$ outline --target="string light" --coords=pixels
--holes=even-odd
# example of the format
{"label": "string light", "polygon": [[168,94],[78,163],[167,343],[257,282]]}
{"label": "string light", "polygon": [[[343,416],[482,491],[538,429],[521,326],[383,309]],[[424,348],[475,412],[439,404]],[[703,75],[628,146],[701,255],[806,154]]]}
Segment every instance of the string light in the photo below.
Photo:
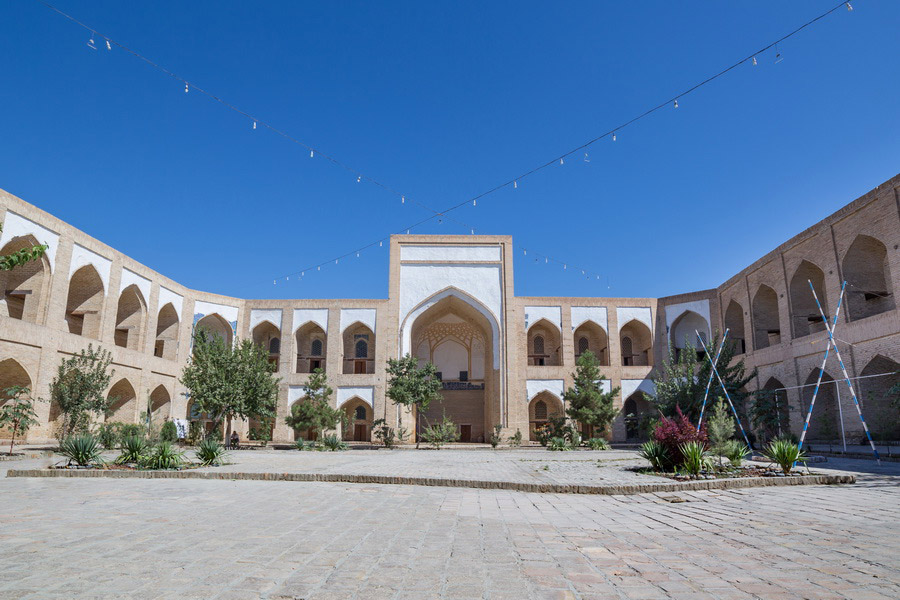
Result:
{"label": "string light", "polygon": [[476,206],[477,206],[477,200],[475,199],[473,199],[472,203],[473,207]]}
{"label": "string light", "polygon": [[[760,49],[750,56],[753,65],[757,65],[757,55],[773,47],[776,51],[776,63],[781,62],[783,58],[777,44],[786,40],[843,6],[849,11],[854,10],[850,2],[840,2],[835,6],[803,24],[774,42]],[[613,141],[617,140],[617,130],[632,124],[664,107],[664,103],[647,110],[617,127],[559,156],[560,165],[564,164],[564,157],[586,148],[607,135],[611,135]],[[137,52],[117,42],[118,46],[156,69],[184,83],[186,94],[190,91],[191,84],[181,77]],[[195,90],[231,110],[252,119],[253,129],[257,129],[258,119],[219,97],[200,88]],[[38,0],[43,4],[58,14],[90,32],[89,47],[96,50],[95,39],[96,31],[43,0]],[[680,96],[690,93],[720,77],[748,59],[745,58],[730,66],[725,68],[683,92]],[[288,140],[309,149],[311,158],[315,157],[315,150],[283,131],[267,124],[267,128]],[[511,181],[516,189],[518,179],[531,175],[553,164],[554,159],[528,171]],[[434,215],[428,219],[440,218],[447,213],[465,205],[467,201],[463,201],[455,205],[440,211],[432,210]],[[339,160],[325,155],[334,164],[353,170]],[[476,196],[481,197],[501,189],[503,184]],[[389,187],[372,178],[366,179],[391,192]],[[111,41],[108,37],[100,35],[104,40],[108,50],[111,50]],[[589,153],[584,151],[584,162],[590,162]],[[679,107],[677,98],[673,103],[675,108]],[[473,207],[478,205],[473,197],[472,201]],[[469,228],[473,235],[475,228]],[[361,182],[361,174],[356,181]],[[405,204],[405,196],[401,200]],[[383,241],[379,241],[380,248]]]}
{"label": "string light", "polygon": [[357,181],[357,183],[360,183],[361,181],[361,176],[358,176]]}
{"label": "string light", "polygon": [[401,204],[405,204],[405,196],[401,196]]}
{"label": "string light", "polygon": [[517,181],[514,181],[514,189],[517,189]]}

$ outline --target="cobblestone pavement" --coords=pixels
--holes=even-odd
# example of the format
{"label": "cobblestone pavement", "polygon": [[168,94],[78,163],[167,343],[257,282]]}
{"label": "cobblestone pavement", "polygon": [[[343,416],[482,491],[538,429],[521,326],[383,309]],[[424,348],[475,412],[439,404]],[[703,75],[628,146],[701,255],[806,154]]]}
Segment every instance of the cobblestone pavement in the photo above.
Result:
{"label": "cobblestone pavement", "polygon": [[900,598],[900,508],[896,476],[886,471],[853,486],[816,486],[677,493],[686,502],[672,503],[673,495],[602,496],[535,494],[508,491],[349,484],[239,481],[70,479],[0,479],[0,599],[110,598],[327,599],[633,599],[846,598],[857,600]]}

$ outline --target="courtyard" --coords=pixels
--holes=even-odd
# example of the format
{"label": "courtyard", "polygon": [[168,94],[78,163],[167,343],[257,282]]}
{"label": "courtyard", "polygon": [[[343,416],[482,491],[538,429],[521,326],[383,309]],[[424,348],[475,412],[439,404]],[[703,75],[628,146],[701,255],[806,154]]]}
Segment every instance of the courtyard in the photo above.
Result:
{"label": "courtyard", "polygon": [[[813,470],[856,472],[859,483],[845,486],[809,486],[614,496],[524,493],[512,491],[394,485],[236,481],[2,478],[0,482],[0,598],[45,598],[390,599],[661,599],[816,598],[889,599],[900,595],[900,541],[895,533],[900,511],[896,501],[900,464],[831,459]],[[437,475],[519,478],[556,476],[565,481],[620,471],[617,467],[596,467],[598,458],[627,464],[629,452],[579,452],[446,450],[385,452],[355,450],[342,453],[236,452],[235,464],[224,468],[288,470],[401,474],[429,467]],[[4,469],[43,467],[56,459],[45,458],[0,463]]]}

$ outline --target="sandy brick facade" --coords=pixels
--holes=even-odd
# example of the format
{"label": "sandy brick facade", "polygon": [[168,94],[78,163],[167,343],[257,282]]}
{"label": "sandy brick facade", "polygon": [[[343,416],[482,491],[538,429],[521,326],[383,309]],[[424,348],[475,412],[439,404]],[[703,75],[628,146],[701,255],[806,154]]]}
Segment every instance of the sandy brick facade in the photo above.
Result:
{"label": "sandy brick facade", "polygon": [[[728,328],[750,370],[757,367],[756,388],[783,388],[793,432],[800,432],[811,388],[800,388],[817,374],[827,339],[807,285],[810,278],[831,317],[844,280],[849,281],[837,328],[843,358],[851,377],[868,376],[855,384],[872,428],[889,433],[898,427],[881,398],[896,377],[867,377],[897,369],[900,361],[900,315],[895,304],[900,285],[900,175],[884,183],[788,241],[714,289],[661,298],[515,297],[511,236],[410,235],[391,238],[388,299],[294,300],[238,299],[185,288],[24,201],[0,190],[0,217],[5,227],[0,245],[4,253],[32,243],[49,242],[52,248],[41,262],[0,275],[0,389],[19,383],[33,388],[33,396],[46,398],[61,358],[94,343],[112,351],[115,371],[110,390],[120,401],[113,420],[139,421],[148,408],[160,418],[190,419],[192,414],[179,376],[188,359],[193,326],[212,324],[227,337],[250,338],[268,346],[281,379],[274,440],[295,439],[283,418],[302,394],[310,364],[323,364],[335,393],[335,403],[356,415],[352,439],[370,439],[373,420],[381,418],[413,428],[412,419],[385,400],[386,360],[408,351],[424,360],[436,357],[446,386],[444,406],[472,442],[484,441],[495,424],[508,436],[518,429],[525,436],[549,414],[562,411],[561,392],[571,384],[577,354],[588,348],[600,356],[609,385],[621,388],[622,413],[648,410],[644,394],[653,392],[652,370],[697,330],[708,336]],[[828,437],[841,424],[849,437],[862,432],[848,390],[831,384],[821,397],[825,419],[842,412],[841,422],[816,425],[819,436]],[[41,424],[28,435],[33,441],[51,438],[56,414],[44,401],[37,406]],[[634,435],[620,415],[613,427],[613,440],[623,441]],[[828,376],[841,379],[837,363],[828,363]],[[249,423],[238,426],[245,437]]]}

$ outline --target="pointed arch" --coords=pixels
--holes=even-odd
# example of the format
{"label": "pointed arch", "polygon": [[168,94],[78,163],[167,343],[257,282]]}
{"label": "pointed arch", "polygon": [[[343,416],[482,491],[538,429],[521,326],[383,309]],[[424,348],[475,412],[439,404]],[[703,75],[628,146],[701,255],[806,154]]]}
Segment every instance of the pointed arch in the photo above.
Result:
{"label": "pointed arch", "polygon": [[698,313],[690,310],[686,310],[675,319],[672,323],[670,331],[670,343],[677,357],[680,352],[689,346],[694,348],[700,358],[703,354],[703,349],[697,338],[697,331],[704,343],[708,343],[710,338],[710,326],[706,319]]}
{"label": "pointed arch", "polygon": [[848,285],[846,293],[847,311],[851,321],[861,319],[892,310],[896,307],[893,295],[893,287],[886,246],[876,238],[865,235],[857,235],[844,257],[842,264],[842,274]]}
{"label": "pointed arch", "polygon": [[[834,442],[840,438],[839,410],[837,405],[836,384],[830,374],[826,372],[822,378],[812,415],[807,435],[810,440]],[[801,389],[803,411],[801,417],[806,418],[815,388],[815,384],[819,375],[819,369],[815,368],[810,372],[804,383],[807,387]]]}
{"label": "pointed arch", "polygon": [[312,321],[308,321],[295,330],[296,373],[311,373],[318,369],[326,371],[327,341],[327,335],[324,329],[318,324]]}
{"label": "pointed arch", "polygon": [[754,423],[761,439],[768,440],[786,436],[791,433],[790,422],[790,410],[788,397],[783,383],[775,377],[770,377],[762,388],[757,392],[756,403],[763,402],[767,409],[765,413],[766,417],[762,422]]}
{"label": "pointed arch", "polygon": [[233,344],[233,329],[226,319],[217,313],[212,313],[204,316],[197,321],[195,327],[195,331],[204,331],[210,335],[215,335],[223,339],[227,347]]}
{"label": "pointed arch", "polygon": [[158,357],[173,361],[177,359],[177,349],[180,321],[176,310],[172,303],[167,303],[160,310],[158,314],[154,355]]}
{"label": "pointed arch", "polygon": [[346,420],[347,426],[342,431],[342,436],[344,440],[350,441],[365,442],[371,440],[374,412],[367,402],[358,396],[353,396],[342,404],[340,408],[346,415]]}
{"label": "pointed arch", "polygon": [[[22,365],[14,359],[10,358],[0,361],[0,406],[3,406],[12,397],[6,393],[6,390],[15,386],[27,387],[33,394],[33,388],[32,379]],[[11,433],[5,428],[0,428],[0,438],[5,438],[10,437]]]}
{"label": "pointed arch", "polygon": [[878,440],[900,440],[900,416],[896,402],[897,390],[900,390],[900,362],[880,354],[873,357],[859,374],[865,378],[858,380],[860,396],[860,401],[865,418],[874,438]]}
{"label": "pointed arch", "polygon": [[277,371],[280,354],[280,341],[281,333],[279,328],[269,320],[264,320],[253,328],[251,335],[254,343],[266,349],[269,354],[269,362],[272,366],[273,371]]}
{"label": "pointed arch", "polygon": [[100,339],[100,331],[102,320],[102,313],[105,291],[102,279],[94,266],[89,263],[75,271],[70,278],[65,315],[70,333],[94,339]]}
{"label": "pointed arch", "polygon": [[620,328],[620,344],[623,366],[652,366],[653,362],[652,341],[652,333],[645,323],[633,318]]}
{"label": "pointed arch", "polygon": [[754,350],[758,350],[781,343],[781,327],[777,293],[770,287],[761,283],[751,302],[752,320],[754,331]]}
{"label": "pointed arch", "polygon": [[575,357],[576,361],[585,351],[590,351],[597,357],[598,361],[601,366],[609,366],[609,341],[607,332],[602,326],[592,320],[588,319],[581,323],[574,331],[574,339]]}
{"label": "pointed arch", "polygon": [[542,318],[531,324],[527,331],[528,357],[528,364],[535,366],[558,366],[562,364],[561,357],[561,332],[556,324],[545,318]]}
{"label": "pointed arch", "polygon": [[137,285],[133,284],[126,287],[121,293],[118,301],[114,337],[115,345],[137,351],[141,349],[146,311],[146,301]]}
{"label": "pointed arch", "polygon": [[724,326],[729,331],[728,336],[734,346],[735,354],[742,354],[746,352],[745,332],[744,321],[744,311],[742,305],[732,298],[728,305],[724,315]]}
{"label": "pointed arch", "polygon": [[[8,271],[0,271],[0,315],[33,323],[42,323],[45,310],[52,267],[46,254],[38,259],[29,261]],[[8,255],[40,244],[34,236],[29,234],[11,239],[0,250],[0,256]]]}
{"label": "pointed arch", "polygon": [[164,385],[160,384],[150,393],[150,408],[153,422],[157,422],[168,419],[171,415],[171,397],[168,391]]}
{"label": "pointed arch", "polygon": [[539,433],[549,423],[549,419],[556,417],[563,417],[565,414],[562,400],[554,394],[545,390],[535,395],[529,403],[528,409],[529,419],[529,441],[537,441]]}
{"label": "pointed arch", "polygon": [[652,415],[654,411],[644,392],[640,390],[636,390],[626,398],[623,404],[622,415],[625,426],[626,434],[626,439],[630,440],[641,439],[647,436],[642,427],[644,420],[648,414]]}
{"label": "pointed arch", "polygon": [[135,422],[136,411],[137,407],[137,395],[134,387],[126,378],[122,378],[111,387],[107,397],[110,402],[106,421],[131,423]]}
{"label": "pointed arch", "polygon": [[829,308],[825,287],[825,275],[821,268],[804,259],[796,270],[790,281],[789,293],[792,312],[793,338],[801,337],[825,330],[825,325],[822,319],[815,300],[809,286],[810,281],[827,317]]}
{"label": "pointed arch", "polygon": [[343,374],[374,374],[375,358],[375,334],[368,326],[360,321],[356,321],[344,329],[343,336]]}

